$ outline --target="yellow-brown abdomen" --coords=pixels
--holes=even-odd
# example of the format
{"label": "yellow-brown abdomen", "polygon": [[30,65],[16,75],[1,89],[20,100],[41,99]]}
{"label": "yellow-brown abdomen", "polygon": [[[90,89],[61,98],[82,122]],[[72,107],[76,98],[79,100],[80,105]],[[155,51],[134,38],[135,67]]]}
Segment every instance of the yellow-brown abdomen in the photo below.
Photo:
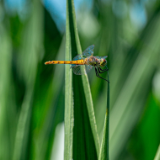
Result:
{"label": "yellow-brown abdomen", "polygon": [[84,65],[85,63],[85,61],[83,60],[78,60],[74,61],[49,61],[45,62],[46,66],[48,64],[71,64]]}

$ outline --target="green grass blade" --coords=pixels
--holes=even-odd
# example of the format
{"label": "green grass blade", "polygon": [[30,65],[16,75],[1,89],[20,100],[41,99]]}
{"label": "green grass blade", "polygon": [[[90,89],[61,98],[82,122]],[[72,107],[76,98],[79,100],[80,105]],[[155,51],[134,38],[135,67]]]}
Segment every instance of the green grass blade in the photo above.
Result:
{"label": "green grass blade", "polygon": [[154,159],[155,160],[160,160],[160,145],[159,145],[156,155]]}
{"label": "green grass blade", "polygon": [[[0,151],[0,159],[11,159],[11,153],[12,149],[11,140],[10,142],[11,137],[9,131],[13,132],[11,124],[10,126],[8,118],[9,116],[13,118],[14,117],[11,113],[10,111],[13,110],[14,106],[14,104],[10,102],[9,97],[10,99],[10,92],[12,88],[11,81],[10,82],[11,72],[11,52],[12,47],[11,45],[11,41],[4,26],[3,27],[3,23],[1,23],[0,26],[0,33],[1,37],[0,42],[0,82],[0,124],[0,144],[1,142]],[[12,119],[13,124],[16,121]],[[14,135],[12,134],[11,134],[12,136]],[[10,150],[7,149],[10,148]],[[1,4],[0,6],[1,8]]]}
{"label": "green grass blade", "polygon": [[[64,160],[68,160],[72,159],[73,153],[73,120],[73,103],[72,84],[72,72],[69,65],[65,65],[65,136],[64,153]],[[66,10],[66,49],[65,60],[70,60],[71,58],[71,50],[70,35],[70,31],[69,16],[68,3],[67,1]]]}
{"label": "green grass blade", "polygon": [[[159,64],[158,60],[159,58],[159,44],[158,46],[159,38],[159,16],[160,15],[156,16],[153,21],[146,26],[148,26],[141,38],[143,41],[141,49],[135,49],[131,52],[128,53],[128,56],[133,56],[137,55],[135,59],[132,58],[130,59],[126,57],[126,62],[115,58],[115,62],[112,63],[110,69],[110,79],[113,80],[111,91],[111,102],[110,123],[111,121],[110,130],[110,158],[115,159],[119,158],[119,154],[123,151],[122,150],[130,136],[131,132],[139,118],[139,117],[142,112],[142,107],[143,107],[147,97],[149,89],[151,89],[150,85],[152,81],[153,75],[156,70],[155,66]],[[100,113],[100,117],[98,121],[101,122],[101,116],[105,111],[105,104],[102,104],[103,106],[101,111],[98,109]],[[98,100],[99,103],[103,103],[102,102],[103,97]],[[106,94],[106,90],[103,90],[102,96]],[[119,61],[121,61],[118,66],[115,64]],[[134,47],[136,48],[137,45],[134,45]],[[121,67],[124,65],[126,67]],[[139,42],[139,38],[137,41]],[[117,83],[115,86],[115,82]]]}
{"label": "green grass blade", "polygon": [[[92,98],[89,84],[87,75],[81,76],[73,75],[73,93],[74,97],[73,102],[74,106],[74,110],[73,112],[72,99],[72,92],[71,88],[72,80],[70,66],[66,66],[66,91],[65,89],[66,94],[65,117],[65,159],[69,159],[72,155],[73,154],[73,159],[97,159],[97,154],[99,151],[99,141],[94,113]],[[78,35],[76,23],[75,12],[73,2],[68,0],[67,3],[67,9],[66,32],[66,58],[67,60],[71,60],[77,53],[81,54],[82,53]],[[74,116],[74,125],[73,132],[72,134],[73,120],[73,114]],[[73,147],[72,145],[72,141],[73,140]],[[73,149],[73,153],[72,152],[72,147]],[[72,52],[72,56],[71,58],[71,54]],[[73,135],[73,139],[72,139],[72,135]]]}
{"label": "green grass blade", "polygon": [[[92,96],[89,83],[88,77],[87,75],[83,75],[82,78],[82,87],[84,88],[84,92],[86,103],[87,110],[89,118],[89,120],[91,127],[96,148],[97,153],[99,153],[100,144],[99,143],[99,137],[98,135],[96,121],[94,111]],[[75,37],[77,49],[77,51],[80,55],[82,52],[81,48],[78,34],[77,29],[76,19],[74,7],[73,5],[73,12],[72,10],[73,16],[73,21],[75,29]],[[73,52],[74,57],[75,56],[75,52]],[[78,77],[76,76],[76,78],[80,78]]]}
{"label": "green grass blade", "polygon": [[[101,145],[100,153],[99,156],[99,160],[109,160],[109,107],[110,109],[109,105],[110,107],[109,103],[110,105],[110,101],[109,97],[110,99],[110,93],[109,95],[110,91],[110,87],[109,89],[110,83],[108,83],[107,96],[107,105],[105,117],[104,123],[103,134]],[[108,74],[108,82],[109,80],[109,72]]]}
{"label": "green grass blade", "polygon": [[[152,31],[152,35],[151,32],[150,33],[150,37],[148,37],[148,45],[145,44],[143,48],[141,49],[139,54],[132,67],[127,78],[126,77],[125,83],[121,91],[121,92],[116,100],[110,115],[111,115],[111,120],[112,124],[110,130],[111,135],[110,138],[111,138],[110,153],[111,159],[117,159],[119,154],[120,154],[121,150],[125,145],[125,143],[130,134],[142,111],[142,108],[146,99],[146,98],[149,93],[150,86],[151,80],[152,82],[153,75],[156,69],[155,67],[156,63],[158,66],[159,62],[158,60],[159,58],[159,50],[160,48],[158,42],[160,40],[159,29],[159,17],[160,19],[159,15],[156,20],[149,27],[147,32]],[[123,143],[118,143],[121,141]],[[125,130],[127,127],[127,131]],[[129,119],[129,121],[126,120]],[[136,110],[135,108],[136,105]],[[115,118],[116,115],[116,120]]]}
{"label": "green grass blade", "polygon": [[29,131],[31,116],[32,106],[34,91],[35,80],[37,71],[37,66],[39,58],[39,56],[37,53],[37,49],[41,49],[42,43],[43,31],[42,33],[43,20],[42,22],[43,16],[42,7],[40,2],[36,0],[34,0],[33,3],[33,7],[30,14],[31,14],[27,22],[26,28],[24,30],[24,35],[25,39],[23,39],[22,44],[21,53],[18,60],[19,60],[18,68],[19,70],[19,74],[22,76],[25,83],[26,90],[19,115],[18,120],[14,145],[13,158],[13,160],[17,160],[24,159],[28,153],[27,147],[29,138]]}
{"label": "green grass blade", "polygon": [[[32,126],[30,133],[30,146],[31,146],[30,150],[31,154],[29,159],[44,159],[46,160],[51,159],[54,140],[55,130],[58,123],[63,122],[63,118],[64,112],[63,114],[64,106],[64,66],[54,65],[49,65],[47,66],[43,64],[45,63],[40,63],[39,65],[39,69],[45,70],[45,73],[44,70],[42,75],[42,71],[37,74],[36,81],[33,104],[32,117],[31,122]],[[62,42],[59,48],[59,50],[57,54],[56,59],[63,59],[64,56],[65,38],[63,38]],[[54,68],[54,73],[50,72],[49,68],[50,69],[51,69]],[[53,48],[54,48],[58,46],[53,46]],[[47,77],[44,76],[47,75]],[[48,71],[49,73],[46,72]]]}

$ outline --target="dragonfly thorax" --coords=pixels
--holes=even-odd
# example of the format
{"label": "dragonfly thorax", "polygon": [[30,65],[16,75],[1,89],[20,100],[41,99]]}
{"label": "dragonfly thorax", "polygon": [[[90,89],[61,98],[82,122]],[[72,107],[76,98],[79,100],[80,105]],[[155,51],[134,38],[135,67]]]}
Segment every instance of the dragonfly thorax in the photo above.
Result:
{"label": "dragonfly thorax", "polygon": [[88,65],[94,66],[98,66],[99,62],[97,58],[93,56],[89,57],[88,56],[87,60],[86,60]]}
{"label": "dragonfly thorax", "polygon": [[90,56],[92,57],[88,57],[86,61],[87,61],[87,64],[95,67],[101,66],[102,67],[106,65],[107,63],[107,61],[103,58],[98,58],[94,56]]}

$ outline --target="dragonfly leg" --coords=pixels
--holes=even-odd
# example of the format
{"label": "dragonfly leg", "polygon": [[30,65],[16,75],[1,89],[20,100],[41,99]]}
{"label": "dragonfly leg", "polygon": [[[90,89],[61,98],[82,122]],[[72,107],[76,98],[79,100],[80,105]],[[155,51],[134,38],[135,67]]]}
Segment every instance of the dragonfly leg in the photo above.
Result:
{"label": "dragonfly leg", "polygon": [[108,82],[109,84],[109,81],[107,79],[103,78],[99,75],[99,70],[96,68],[95,67],[96,76]]}
{"label": "dragonfly leg", "polygon": [[100,74],[105,72],[109,70],[106,66],[106,69],[103,69],[99,67],[98,70]]}

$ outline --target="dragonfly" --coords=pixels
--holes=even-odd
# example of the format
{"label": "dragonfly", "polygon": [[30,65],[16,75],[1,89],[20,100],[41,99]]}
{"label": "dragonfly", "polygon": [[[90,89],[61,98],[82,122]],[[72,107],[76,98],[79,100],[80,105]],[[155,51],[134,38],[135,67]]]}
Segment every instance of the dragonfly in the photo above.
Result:
{"label": "dragonfly", "polygon": [[[78,55],[74,57],[72,61],[63,61],[57,60],[49,61],[45,62],[46,65],[51,64],[71,64],[71,68],[72,68],[74,74],[79,75],[87,74],[92,68],[95,68],[96,76],[108,82],[109,82],[108,80],[100,76],[100,74],[104,73],[104,72],[108,71],[107,62],[106,58],[108,57],[106,56],[93,56],[94,52],[94,45],[92,45],[88,47],[82,54],[78,54]],[[83,66],[85,67],[82,67]]]}

